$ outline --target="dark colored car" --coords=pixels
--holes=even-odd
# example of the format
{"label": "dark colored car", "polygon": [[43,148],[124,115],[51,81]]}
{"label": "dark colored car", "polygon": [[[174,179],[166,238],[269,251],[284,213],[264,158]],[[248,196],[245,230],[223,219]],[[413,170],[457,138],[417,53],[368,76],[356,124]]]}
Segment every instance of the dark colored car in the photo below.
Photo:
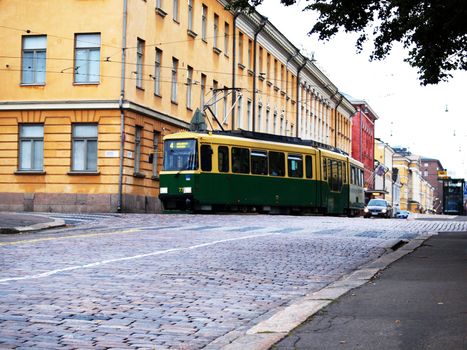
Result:
{"label": "dark colored car", "polygon": [[374,217],[382,217],[389,218],[393,216],[393,209],[390,203],[387,201],[383,199],[371,199],[368,203],[364,210],[364,216],[365,218]]}
{"label": "dark colored car", "polygon": [[405,210],[401,210],[397,212],[395,216],[397,218],[407,219],[410,214],[410,212]]}

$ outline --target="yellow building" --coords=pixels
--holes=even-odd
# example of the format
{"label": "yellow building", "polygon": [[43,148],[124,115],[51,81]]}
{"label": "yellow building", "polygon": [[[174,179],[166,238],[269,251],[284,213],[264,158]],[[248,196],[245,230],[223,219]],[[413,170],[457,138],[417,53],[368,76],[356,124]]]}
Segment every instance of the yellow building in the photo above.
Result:
{"label": "yellow building", "polygon": [[[153,212],[159,210],[158,191],[158,172],[162,165],[162,136],[187,128],[195,110],[209,106],[225,129],[243,129],[312,139],[350,152],[351,138],[350,118],[355,110],[328,78],[269,22],[258,14],[234,14],[225,10],[223,1],[113,0],[90,1],[51,0],[46,3],[32,0],[0,1],[0,41],[3,45],[0,60],[0,204],[0,210],[67,211],[140,211]],[[208,124],[213,130],[219,128],[206,110]]]}
{"label": "yellow building", "polygon": [[400,210],[408,210],[414,213],[420,213],[433,212],[434,188],[423,177],[421,171],[421,157],[417,155],[414,155],[405,148],[398,148],[394,157],[394,165],[398,170],[401,185],[400,196]]}

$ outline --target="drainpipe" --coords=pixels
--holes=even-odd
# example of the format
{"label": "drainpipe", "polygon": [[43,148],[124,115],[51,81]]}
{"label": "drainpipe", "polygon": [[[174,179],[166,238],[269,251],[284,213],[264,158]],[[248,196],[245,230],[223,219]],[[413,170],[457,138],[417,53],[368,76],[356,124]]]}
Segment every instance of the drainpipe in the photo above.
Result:
{"label": "drainpipe", "polygon": [[[234,15],[233,20],[233,44],[232,53],[233,57],[232,62],[232,106],[234,106],[236,102],[237,97],[236,82],[236,23],[237,19],[240,14],[241,13],[237,11]],[[231,130],[235,130],[235,108],[232,108],[231,115],[232,120],[231,121]]]}
{"label": "drainpipe", "polygon": [[304,63],[298,68],[297,72],[296,91],[296,136],[299,137],[299,130],[301,126],[299,123],[300,117],[299,119],[300,110],[299,97],[300,77],[300,73],[307,63],[307,59],[306,58],[302,56],[303,60],[304,58]]}
{"label": "drainpipe", "polygon": [[262,16],[260,24],[257,30],[254,34],[253,51],[253,94],[252,109],[253,107],[252,114],[252,131],[255,132],[256,122],[256,99],[257,69],[257,58],[256,60],[257,52],[257,38],[259,34],[267,24],[267,18]]}
{"label": "drainpipe", "polygon": [[118,196],[117,211],[120,212],[122,211],[123,201],[123,172],[124,154],[125,134],[124,130],[125,126],[125,117],[124,112],[123,105],[125,94],[125,76],[126,72],[125,68],[126,60],[126,52],[127,30],[127,0],[123,0],[123,8],[122,31],[122,53],[121,58],[122,62],[121,69],[121,88],[119,101],[120,117],[120,124],[121,128],[120,133],[120,148],[119,171]]}

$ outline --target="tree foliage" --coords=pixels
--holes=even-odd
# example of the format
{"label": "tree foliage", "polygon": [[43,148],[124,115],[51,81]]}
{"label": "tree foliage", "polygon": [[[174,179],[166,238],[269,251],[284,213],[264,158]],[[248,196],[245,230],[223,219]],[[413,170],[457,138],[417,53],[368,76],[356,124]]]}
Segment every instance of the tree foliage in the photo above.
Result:
{"label": "tree foliage", "polygon": [[[455,70],[467,70],[467,0],[362,0],[358,1],[346,0],[305,0],[306,4],[303,11],[309,10],[316,11],[320,16],[309,32],[310,35],[317,34],[320,40],[329,40],[340,30],[347,32],[354,32],[359,34],[356,44],[357,51],[361,52],[363,43],[372,39],[374,46],[369,60],[382,60],[387,56],[396,42],[400,42],[408,52],[407,62],[418,70],[419,78],[422,85],[435,84],[441,81],[447,81]],[[238,10],[251,11],[264,0],[231,0],[229,7]],[[283,5],[288,6],[300,2],[296,0],[280,0]]]}

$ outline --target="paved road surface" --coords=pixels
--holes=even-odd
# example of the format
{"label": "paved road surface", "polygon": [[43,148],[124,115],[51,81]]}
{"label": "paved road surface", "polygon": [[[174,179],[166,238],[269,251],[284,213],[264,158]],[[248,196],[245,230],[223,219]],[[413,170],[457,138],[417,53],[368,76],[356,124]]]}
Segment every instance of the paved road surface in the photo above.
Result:
{"label": "paved road surface", "polygon": [[458,231],[467,229],[467,223],[347,218],[240,215],[123,215],[91,222],[74,228],[25,235],[0,237],[0,347],[53,348],[154,348],[218,348],[228,343],[256,324],[310,291],[318,290],[384,253],[384,247],[395,240],[412,238],[418,235],[440,230]]}

